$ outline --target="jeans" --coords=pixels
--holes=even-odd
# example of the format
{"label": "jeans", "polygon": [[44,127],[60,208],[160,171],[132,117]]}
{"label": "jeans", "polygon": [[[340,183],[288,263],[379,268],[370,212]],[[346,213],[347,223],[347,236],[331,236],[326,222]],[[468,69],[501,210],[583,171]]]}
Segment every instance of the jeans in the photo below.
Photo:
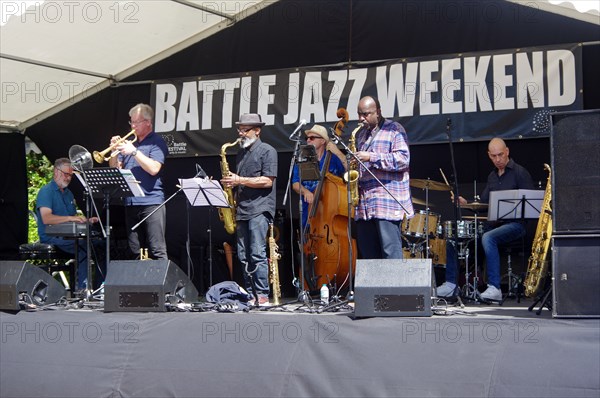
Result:
{"label": "jeans", "polygon": [[[246,290],[251,294],[255,291],[253,284],[256,286],[256,292],[258,296],[268,297],[269,293],[268,268],[268,263],[266,245],[266,241],[270,220],[268,213],[263,213],[249,220],[237,221],[237,251],[239,260],[243,268],[243,273]],[[251,273],[253,281],[250,280]]]}
{"label": "jeans", "polygon": [[148,205],[146,206],[125,206],[126,218],[126,224],[128,235],[128,243],[133,255],[139,257],[141,248],[147,248],[149,258],[154,259],[168,259],[167,252],[167,247],[165,237],[166,215],[166,208],[164,205],[133,231],[130,229],[156,209],[160,205]]}
{"label": "jeans", "polygon": [[[526,233],[525,227],[522,223],[514,222],[510,222],[491,229],[488,228],[483,234],[480,241],[484,251],[486,260],[487,276],[487,284],[494,286],[500,290],[500,258],[498,246],[504,244],[514,241],[523,237]],[[446,269],[446,281],[457,284],[458,276],[458,266],[456,258],[456,250],[452,241],[448,240],[446,247],[446,254],[447,258]]]}
{"label": "jeans", "polygon": [[403,259],[401,231],[401,221],[393,221],[378,219],[372,219],[370,220],[359,220],[356,222],[357,234],[357,243],[361,258],[366,259]]}

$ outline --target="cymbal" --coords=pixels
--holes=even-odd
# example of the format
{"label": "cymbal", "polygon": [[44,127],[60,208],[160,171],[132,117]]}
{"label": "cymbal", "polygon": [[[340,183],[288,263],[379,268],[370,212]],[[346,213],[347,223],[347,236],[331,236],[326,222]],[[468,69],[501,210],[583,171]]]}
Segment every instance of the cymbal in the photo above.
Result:
{"label": "cymbal", "polygon": [[420,205],[424,206],[428,205],[431,206],[435,206],[431,203],[429,203],[427,204],[424,200],[414,197],[411,198],[413,205]]}
{"label": "cymbal", "polygon": [[[462,216],[463,219],[474,220],[475,218],[475,216],[471,216],[467,215],[468,216]],[[477,220],[481,220],[483,221],[487,220],[487,216],[477,216]]]}
{"label": "cymbal", "polygon": [[462,208],[468,209],[474,211],[484,210],[488,208],[488,203],[472,202],[464,205],[461,205],[461,209]]}
{"label": "cymbal", "polygon": [[450,191],[451,187],[443,183],[431,180],[417,179],[410,179],[410,186],[418,188],[441,191]]}

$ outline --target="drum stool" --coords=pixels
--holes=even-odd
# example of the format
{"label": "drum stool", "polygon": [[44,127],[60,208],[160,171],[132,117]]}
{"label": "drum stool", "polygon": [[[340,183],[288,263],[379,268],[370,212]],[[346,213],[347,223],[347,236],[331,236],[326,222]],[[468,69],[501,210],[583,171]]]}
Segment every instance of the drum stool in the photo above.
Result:
{"label": "drum stool", "polygon": [[522,255],[522,261],[523,269],[525,269],[525,237],[518,239],[502,245],[499,247],[507,256],[507,274],[501,279],[508,284],[508,290],[500,303],[501,306],[505,300],[509,298],[516,298],[518,303],[519,303],[524,294],[524,290],[523,286],[524,278],[523,276],[513,272],[511,255],[516,254]]}
{"label": "drum stool", "polygon": [[[71,291],[71,286],[74,286],[74,278],[75,274],[74,269],[75,260],[68,254],[50,244],[37,242],[35,243],[20,244],[19,248],[19,252],[21,259],[26,261],[33,265],[43,269],[54,277],[59,274],[61,280],[67,291]],[[68,271],[70,276],[70,282],[65,275],[65,271]]]}

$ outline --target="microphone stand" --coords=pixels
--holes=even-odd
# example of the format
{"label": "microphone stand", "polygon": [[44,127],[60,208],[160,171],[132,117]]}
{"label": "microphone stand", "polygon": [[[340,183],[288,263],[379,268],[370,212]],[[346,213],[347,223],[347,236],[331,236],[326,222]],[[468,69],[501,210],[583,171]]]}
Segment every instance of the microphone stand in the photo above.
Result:
{"label": "microphone stand", "polygon": [[[303,211],[302,178],[302,168],[297,164],[300,157],[301,143],[300,137],[294,138],[296,131],[289,137],[296,142],[292,158],[290,164],[288,177],[288,181],[285,192],[283,202],[284,206],[287,201],[287,196],[290,189],[294,166],[298,165],[300,191],[298,204],[299,206],[299,216],[300,230],[299,234],[300,242],[300,246],[299,250],[300,254],[300,278],[294,277],[292,282],[297,291],[297,299],[294,301],[270,307],[268,308],[275,308],[294,303],[304,303],[308,308],[309,312],[314,312],[309,303],[309,293],[304,289],[305,277],[305,264],[304,245],[305,229],[302,225],[303,215]],[[292,239],[292,271],[294,276],[295,274],[294,266],[295,268],[293,249],[293,237]],[[292,232],[293,230],[293,225],[290,216],[290,225],[292,225]]]}
{"label": "microphone stand", "polygon": [[[456,265],[456,273],[458,273],[459,266],[458,259],[459,257],[458,252],[459,248],[458,235],[458,221],[462,219],[459,197],[458,181],[457,172],[452,139],[451,130],[452,121],[448,117],[446,127],[446,133],[448,138],[452,171],[452,183],[454,199],[453,202],[453,216],[454,225],[456,229],[452,238],[454,249],[454,261]],[[468,277],[468,254],[466,257],[467,279]],[[461,308],[463,305],[460,299],[460,293],[458,298]],[[434,297],[438,298],[436,291],[434,291]],[[468,287],[469,282],[468,279],[466,282]],[[466,250],[468,251],[468,245]],[[457,282],[458,284],[458,277]]]}
{"label": "microphone stand", "polygon": [[[131,228],[132,232],[133,231],[139,227],[143,222],[151,216],[157,211],[164,206],[174,197],[180,192],[184,189],[180,186],[179,189],[168,198],[145,217]],[[204,174],[203,178],[206,177],[206,173],[200,168],[196,174],[193,178],[195,178],[199,177],[203,174]]]}
{"label": "microphone stand", "polygon": [[[84,301],[90,301],[93,297],[93,269],[91,261],[91,246],[90,225],[89,220],[92,213],[92,207],[98,219],[103,233],[104,238],[110,239],[110,231],[105,231],[104,227],[102,224],[100,216],[93,198],[92,192],[89,186],[84,170],[81,159],[72,162],[73,168],[78,171],[82,178],[85,192],[84,197],[86,204],[86,215],[87,219],[86,224],[86,245],[87,267],[88,273],[85,292]],[[79,272],[79,265],[78,261],[79,253],[79,245],[76,238],[75,245],[75,255],[77,260],[76,269],[76,276]],[[109,242],[107,242],[107,251],[108,252],[110,246]],[[108,262],[109,254],[107,253],[106,260]],[[77,276],[75,279],[75,286],[77,283]]]}

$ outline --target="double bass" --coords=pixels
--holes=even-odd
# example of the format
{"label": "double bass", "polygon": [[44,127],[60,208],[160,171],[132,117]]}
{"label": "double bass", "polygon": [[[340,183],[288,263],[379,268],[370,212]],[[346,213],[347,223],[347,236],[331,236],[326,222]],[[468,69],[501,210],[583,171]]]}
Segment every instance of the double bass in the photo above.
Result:
{"label": "double bass", "polygon": [[[312,292],[317,291],[323,283],[330,283],[340,290],[348,288],[349,263],[354,271],[357,251],[355,239],[348,239],[349,212],[353,216],[353,208],[349,209],[347,197],[347,186],[343,179],[329,172],[330,151],[326,151],[326,156],[317,187],[314,194],[314,200],[309,209],[307,222],[304,230],[305,238],[303,251],[306,259],[304,280],[305,288]],[[343,108],[339,108],[336,115],[341,119],[335,124],[334,128],[336,135],[341,136],[348,119],[348,112]],[[350,260],[349,245],[352,245],[352,255]]]}

